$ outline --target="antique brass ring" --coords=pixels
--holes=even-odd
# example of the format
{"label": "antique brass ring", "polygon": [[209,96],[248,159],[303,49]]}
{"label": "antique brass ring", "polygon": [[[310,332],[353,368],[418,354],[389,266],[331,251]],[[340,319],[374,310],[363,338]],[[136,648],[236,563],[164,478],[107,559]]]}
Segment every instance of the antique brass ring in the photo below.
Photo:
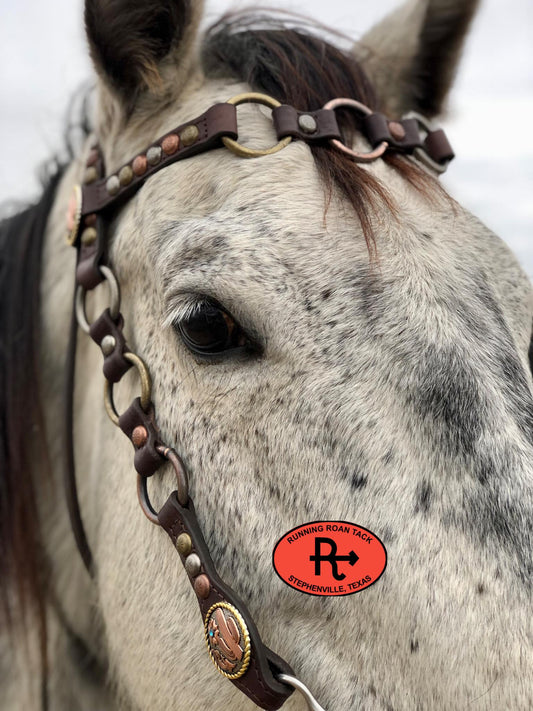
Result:
{"label": "antique brass ring", "polygon": [[[130,352],[124,352],[122,356],[136,367],[141,381],[141,391],[140,402],[143,410],[147,411],[151,402],[151,378],[147,367],[142,359],[134,353]],[[113,383],[106,379],[104,382],[104,403],[107,415],[116,426],[119,426],[119,417],[114,403],[113,392]]]}
{"label": "antique brass ring", "polygon": [[[339,150],[345,153],[353,158],[358,162],[362,163],[371,162],[381,157],[386,151],[389,144],[385,141],[381,142],[376,148],[371,151],[364,153],[354,151],[337,139],[330,139],[329,143]],[[331,100],[324,105],[322,109],[333,110],[337,108],[346,107],[352,108],[367,116],[373,113],[371,109],[365,105],[355,100],[346,98],[340,98]]]}
{"label": "antique brass ring", "polygon": [[[257,149],[249,148],[226,136],[222,138],[223,145],[237,155],[241,157],[250,158],[264,156],[273,154],[279,151],[288,145],[291,141],[292,137],[288,136],[279,141],[276,145],[266,149]],[[270,108],[275,108],[281,105],[279,101],[265,94],[253,92],[248,92],[234,96],[226,102],[235,106],[245,103],[256,103],[261,104]]]}
{"label": "antique brass ring", "polygon": [[[107,266],[101,265],[99,269],[106,281],[109,287],[110,304],[109,311],[112,319],[116,320],[119,314],[120,308],[120,289],[116,278],[113,272]],[[86,309],[85,302],[87,291],[83,286],[79,285],[76,291],[76,302],[75,307],[78,324],[85,333],[89,334],[91,325],[88,321],[86,314]]]}

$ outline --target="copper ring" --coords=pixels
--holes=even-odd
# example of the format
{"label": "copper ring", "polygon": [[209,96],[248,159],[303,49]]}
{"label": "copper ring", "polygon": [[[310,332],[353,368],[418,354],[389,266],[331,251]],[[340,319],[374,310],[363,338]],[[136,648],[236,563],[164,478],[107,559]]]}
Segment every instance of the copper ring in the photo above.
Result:
{"label": "copper ring", "polygon": [[[112,320],[116,320],[119,314],[120,308],[120,290],[117,279],[111,269],[104,265],[100,265],[99,269],[104,277],[109,287],[110,303],[109,309]],[[83,286],[79,285],[76,291],[75,310],[78,324],[85,333],[89,334],[91,325],[87,320],[85,302],[87,291]]]}
{"label": "copper ring", "polygon": [[[142,409],[146,412],[150,406],[151,400],[151,389],[152,387],[150,374],[146,365],[142,359],[136,354],[132,352],[127,351],[123,353],[123,357],[136,367],[141,381],[141,392],[140,401]],[[105,379],[104,384],[104,403],[107,415],[114,424],[119,426],[119,417],[114,403],[113,394],[113,383]]]}
{"label": "copper ring", "polygon": [[[272,147],[265,149],[254,149],[246,147],[225,135],[222,139],[223,145],[238,156],[247,158],[258,157],[274,154],[288,145],[292,141],[292,136],[285,137]],[[256,103],[261,104],[270,108],[276,108],[281,105],[279,101],[265,94],[254,92],[248,92],[234,96],[226,102],[235,106],[245,103]]]}
{"label": "copper ring", "polygon": [[[157,452],[171,464],[176,475],[177,483],[177,495],[179,503],[185,507],[189,499],[188,492],[188,481],[185,468],[180,458],[174,450],[164,445],[156,445]],[[137,479],[137,492],[139,503],[144,514],[154,525],[161,525],[157,514],[150,501],[147,484],[147,478],[138,474]]]}
{"label": "copper ring", "polygon": [[189,498],[188,491],[188,480],[185,467],[181,459],[175,450],[164,445],[157,445],[156,449],[158,453],[170,462],[174,470],[177,481],[177,494],[179,503],[183,506],[186,506]]}
{"label": "copper ring", "polygon": [[148,495],[147,486],[147,477],[144,477],[139,474],[137,476],[137,494],[139,503],[142,510],[146,517],[155,525],[161,526],[157,513],[152,506]]}
{"label": "copper ring", "polygon": [[[337,139],[330,139],[329,143],[339,150],[354,158],[357,162],[364,163],[371,162],[381,157],[386,151],[388,147],[387,141],[381,142],[376,148],[369,152],[363,153],[354,151]],[[349,107],[354,109],[366,116],[373,114],[371,109],[365,105],[355,100],[346,98],[338,98],[329,101],[322,108],[326,110],[333,110],[342,107]]]}

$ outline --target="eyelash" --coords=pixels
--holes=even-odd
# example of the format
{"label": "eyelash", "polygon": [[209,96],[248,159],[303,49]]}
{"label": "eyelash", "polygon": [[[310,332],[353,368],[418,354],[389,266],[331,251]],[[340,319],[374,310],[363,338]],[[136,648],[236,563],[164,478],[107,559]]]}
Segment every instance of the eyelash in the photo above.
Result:
{"label": "eyelash", "polygon": [[172,325],[186,347],[197,357],[211,361],[236,356],[257,355],[261,350],[256,342],[245,331],[228,311],[215,300],[208,297],[195,297],[191,295],[190,300],[182,304],[180,308],[181,313],[173,318]]}

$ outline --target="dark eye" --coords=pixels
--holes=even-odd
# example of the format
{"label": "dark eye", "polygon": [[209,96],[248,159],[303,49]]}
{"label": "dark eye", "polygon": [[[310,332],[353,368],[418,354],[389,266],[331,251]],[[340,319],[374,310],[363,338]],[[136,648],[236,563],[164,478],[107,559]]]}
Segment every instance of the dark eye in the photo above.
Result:
{"label": "dark eye", "polygon": [[174,325],[186,346],[194,353],[198,355],[215,355],[230,352],[238,353],[247,351],[252,352],[257,350],[252,341],[234,319],[220,305],[210,301],[198,303],[188,316],[175,322]]}

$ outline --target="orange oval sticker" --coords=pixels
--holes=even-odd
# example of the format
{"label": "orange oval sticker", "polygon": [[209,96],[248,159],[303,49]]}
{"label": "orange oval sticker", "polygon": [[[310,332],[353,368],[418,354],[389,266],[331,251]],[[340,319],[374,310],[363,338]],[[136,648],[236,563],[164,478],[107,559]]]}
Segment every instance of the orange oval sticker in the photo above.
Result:
{"label": "orange oval sticker", "polygon": [[387,559],[386,549],[380,539],[366,528],[344,521],[317,521],[303,524],[286,533],[276,544],[273,553],[273,565],[277,574],[284,582],[298,591],[313,595],[324,596],[339,596],[353,594],[369,587],[379,579],[385,570]]}

